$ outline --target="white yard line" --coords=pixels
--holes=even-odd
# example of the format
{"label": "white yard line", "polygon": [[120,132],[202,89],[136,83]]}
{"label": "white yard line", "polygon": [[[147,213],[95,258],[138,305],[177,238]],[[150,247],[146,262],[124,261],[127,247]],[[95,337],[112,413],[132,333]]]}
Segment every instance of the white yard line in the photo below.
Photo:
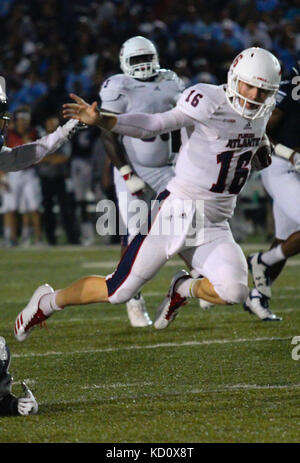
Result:
{"label": "white yard line", "polygon": [[[268,390],[292,390],[300,388],[300,383],[288,384],[267,384],[265,385],[249,384],[223,385],[219,387],[217,386],[213,388],[190,388],[190,384],[182,385],[182,388],[178,390],[158,384],[140,382],[142,383],[122,384],[114,383],[101,386],[101,385],[82,386],[81,389],[87,390],[92,389],[112,389],[138,387],[136,386],[145,387],[146,385],[153,386],[159,386],[159,392],[125,392],[107,397],[99,396],[98,400],[103,402],[133,399],[137,400],[147,398],[146,399],[166,396],[171,397],[181,396],[188,394],[208,394],[223,393],[235,391]],[[90,398],[82,395],[80,398],[68,401],[64,400],[41,401],[40,404],[55,405],[63,404],[64,405],[74,405],[82,403],[89,402]]]}
{"label": "white yard line", "polygon": [[101,384],[95,384],[82,386],[81,389],[85,389],[89,390],[94,389],[108,389],[115,388],[113,389],[120,388],[126,388],[140,386],[142,387],[147,386],[152,386],[156,383],[150,382],[136,382],[132,383],[121,383]]}
{"label": "white yard line", "polygon": [[[213,389],[197,388],[193,389],[189,389],[189,385],[185,385],[186,393],[193,394],[204,393],[223,392],[237,390],[258,390],[281,389],[296,389],[300,388],[300,382],[295,384],[273,384],[260,385],[254,384],[246,384],[224,385],[217,387]],[[120,383],[98,384],[94,384],[82,386],[81,389],[85,390],[98,389],[122,389],[135,387],[156,386],[160,386],[162,385],[157,383],[151,382],[135,382],[133,383]],[[162,386],[162,394],[164,393],[164,389]]]}
{"label": "white yard line", "polygon": [[123,351],[142,350],[165,348],[171,348],[191,346],[198,346],[218,344],[228,344],[256,342],[277,341],[284,341],[292,339],[291,335],[284,337],[276,337],[248,338],[226,339],[207,340],[199,341],[186,341],[178,343],[162,343],[143,345],[136,345],[120,347],[113,347],[97,349],[76,350],[63,352],[57,351],[50,351],[42,353],[36,353],[32,352],[20,354],[14,354],[14,358],[43,357],[54,356],[83,354],[106,353]]}

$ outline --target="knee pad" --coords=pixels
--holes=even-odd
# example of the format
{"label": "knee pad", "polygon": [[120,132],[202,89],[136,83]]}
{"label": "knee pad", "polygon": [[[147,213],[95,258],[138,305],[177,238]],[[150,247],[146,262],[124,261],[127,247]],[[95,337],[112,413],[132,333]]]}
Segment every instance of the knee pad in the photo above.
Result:
{"label": "knee pad", "polygon": [[6,343],[5,339],[1,336],[0,337],[0,399],[10,393],[11,393],[12,382],[12,378],[8,371],[10,363],[10,351],[8,346]]}

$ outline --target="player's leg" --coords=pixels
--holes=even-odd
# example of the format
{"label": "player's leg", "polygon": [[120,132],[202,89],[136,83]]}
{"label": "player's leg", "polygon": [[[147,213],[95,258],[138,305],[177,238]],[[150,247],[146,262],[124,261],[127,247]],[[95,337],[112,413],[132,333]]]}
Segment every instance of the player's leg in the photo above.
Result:
{"label": "player's leg", "polygon": [[27,247],[31,245],[31,237],[32,233],[31,226],[31,212],[29,203],[30,201],[30,190],[28,187],[28,182],[29,178],[26,172],[22,172],[21,185],[21,189],[18,201],[18,211],[22,218],[21,244],[23,247]]}
{"label": "player's leg", "polygon": [[[249,268],[252,275],[255,287],[250,293],[246,303],[246,309],[259,316],[259,318],[269,321],[279,321],[281,318],[272,313],[269,306],[269,300],[271,296],[271,286],[283,269],[287,259],[300,252],[300,207],[298,203],[298,198],[300,194],[300,179],[298,174],[280,166],[280,165],[263,173],[263,182],[266,189],[269,194],[273,199],[273,213],[275,225],[275,238],[269,250],[264,252],[257,253],[248,257]],[[280,189],[280,185],[284,185],[284,188]]]}
{"label": "player's leg", "polygon": [[185,304],[188,298],[201,298],[213,304],[222,305],[241,304],[246,300],[248,293],[248,276],[246,259],[241,249],[233,239],[229,231],[221,234],[220,238],[200,246],[183,251],[186,260],[190,262],[190,266],[202,275],[204,278],[191,278],[187,272],[182,271],[177,273],[173,279],[167,296],[158,309],[155,324],[156,329],[164,329],[173,321],[176,316],[181,305]]}
{"label": "player's leg", "polygon": [[2,192],[2,208],[4,216],[4,236],[5,246],[9,247],[17,245],[17,209],[18,185],[16,182],[15,173],[8,173],[5,179],[5,183],[6,187]]}
{"label": "player's leg", "polygon": [[26,193],[28,204],[28,208],[30,212],[30,220],[33,228],[34,242],[35,244],[39,244],[42,238],[41,223],[41,215],[40,211],[42,200],[41,186],[39,177],[33,171],[28,173],[28,179],[26,187]]}
{"label": "player's leg", "polygon": [[[132,241],[114,273],[106,277],[97,276],[93,275],[82,278],[66,288],[54,291],[52,287],[46,284],[39,287],[34,293],[28,304],[20,313],[15,322],[15,335],[17,340],[21,341],[25,340],[36,325],[40,324],[56,312],[68,306],[77,305],[85,305],[93,303],[105,302],[109,302],[113,304],[118,304],[126,302],[141,289],[144,284],[152,278],[168,259],[168,243],[169,237],[163,237],[149,233],[142,234],[140,233]],[[158,200],[164,200],[163,194]]]}
{"label": "player's leg", "polygon": [[[114,180],[115,190],[118,202],[118,206],[120,218],[119,222],[121,230],[121,258],[126,251],[128,246],[134,237],[139,232],[133,220],[135,211],[135,204],[140,201],[146,201],[147,197],[143,198],[139,198],[132,195],[129,192],[125,182],[118,169],[114,168]],[[149,314],[148,314],[145,301],[140,291],[126,302],[127,316],[132,327],[145,327],[152,324]],[[145,214],[145,220],[147,220],[148,211],[146,209]],[[148,208],[148,202],[144,203]]]}
{"label": "player's leg", "polygon": [[79,211],[80,221],[80,227],[82,239],[82,243],[85,247],[94,244],[95,240],[95,233],[94,228],[92,223],[89,219],[88,208],[88,204],[87,197],[92,188],[92,165],[89,160],[81,159],[75,159],[73,172],[74,188],[75,197]]}
{"label": "player's leg", "polygon": [[[296,233],[300,230],[300,207],[298,199],[300,194],[300,178],[298,173],[286,169],[277,171],[274,167],[271,172],[267,172],[263,174],[263,180],[265,188],[273,199],[273,211],[275,226],[275,234],[276,240],[268,251],[249,256],[250,270],[252,263],[259,268],[253,270],[255,274],[254,280],[255,285],[260,292],[267,297],[271,297],[271,284],[276,278],[278,270],[283,268],[286,259],[299,253],[300,249],[300,235]],[[255,282],[260,277],[260,286]],[[280,188],[281,184],[285,187]],[[275,265],[277,268],[272,269]]]}
{"label": "player's leg", "polygon": [[17,212],[15,211],[6,211],[8,212],[4,212],[4,236],[5,246],[8,247],[15,246],[17,243]]}
{"label": "player's leg", "polygon": [[54,204],[54,198],[56,194],[55,189],[55,179],[49,178],[46,176],[42,176],[41,179],[42,203],[43,207],[43,217],[44,231],[46,236],[47,242],[51,245],[56,245],[56,219],[55,214],[53,210]]}
{"label": "player's leg", "polygon": [[[264,321],[280,321],[283,319],[272,313],[270,307],[270,300],[271,294],[262,294],[260,285],[264,280],[260,274],[267,275],[266,279],[269,283],[269,289],[283,269],[288,258],[299,253],[300,249],[300,224],[292,220],[282,211],[278,207],[276,202],[273,203],[273,211],[275,223],[275,234],[282,239],[275,238],[269,251],[258,253],[248,257],[249,267],[255,284],[255,288],[251,290],[245,304],[245,309],[254,314]],[[293,233],[291,233],[293,230],[297,230]],[[287,236],[290,232],[292,235]],[[276,252],[272,252],[274,249]]]}
{"label": "player's leg", "polygon": [[[76,305],[86,305],[94,303],[109,302],[113,304],[118,304],[126,302],[157,272],[167,259],[165,253],[160,255],[158,252],[156,260],[153,257],[158,250],[158,245],[151,242],[140,235],[134,239],[121,260],[116,271],[111,275],[107,277],[92,275],[84,277],[76,281],[67,287],[56,291],[50,286],[46,284],[38,287],[27,305],[18,316],[15,323],[15,336],[20,341],[25,340],[36,325],[40,324],[56,312],[61,310],[66,307]],[[143,272],[145,269],[145,262],[150,262],[147,265],[147,273]]]}

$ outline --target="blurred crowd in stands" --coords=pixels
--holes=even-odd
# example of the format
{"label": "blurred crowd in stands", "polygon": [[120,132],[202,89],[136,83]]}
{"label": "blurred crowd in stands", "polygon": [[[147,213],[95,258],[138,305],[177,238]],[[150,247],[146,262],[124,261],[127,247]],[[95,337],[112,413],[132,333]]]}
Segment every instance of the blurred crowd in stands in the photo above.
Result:
{"label": "blurred crowd in stands", "polygon": [[[120,72],[118,55],[122,43],[131,36],[140,35],[147,37],[156,44],[159,54],[161,67],[174,70],[188,86],[200,81],[215,84],[225,82],[229,65],[239,51],[250,46],[260,46],[273,52],[281,61],[284,78],[300,58],[300,0],[187,0],[183,2],[167,0],[0,0],[0,25],[2,33],[0,48],[0,74],[6,78],[10,112],[14,114],[21,107],[30,107],[30,125],[37,130],[36,136],[46,131],[48,122],[52,117],[52,127],[61,120],[61,104],[68,100],[68,94],[73,91],[91,102],[97,99],[101,83],[111,75]],[[104,150],[101,141],[91,138],[90,158],[97,161],[100,170],[94,170],[97,174],[92,184],[98,183],[98,197],[112,189],[111,182],[107,180],[108,169]],[[72,152],[72,143],[65,161],[66,167],[78,153]],[[78,239],[69,237],[69,243]],[[48,237],[49,243],[56,240]],[[102,156],[99,163],[99,152]]]}

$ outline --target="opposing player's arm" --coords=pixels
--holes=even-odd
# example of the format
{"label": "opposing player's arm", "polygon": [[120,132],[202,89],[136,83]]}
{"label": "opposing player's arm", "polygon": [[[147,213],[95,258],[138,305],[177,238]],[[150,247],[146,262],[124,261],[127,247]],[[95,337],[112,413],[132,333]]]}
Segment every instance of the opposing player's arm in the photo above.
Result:
{"label": "opposing player's arm", "polygon": [[114,166],[119,169],[128,163],[127,161],[123,144],[119,142],[118,135],[113,133],[106,130],[102,130],[101,135],[105,150],[109,158]]}
{"label": "opposing player's arm", "polygon": [[[118,135],[107,130],[102,130],[102,138],[105,149],[108,156],[113,165],[118,169],[132,195],[138,195],[142,193],[146,186],[145,182],[134,173],[132,168],[127,159],[126,152],[123,144],[119,141],[119,137]],[[111,89],[108,95],[108,83],[104,83],[100,93],[100,98],[102,101],[102,105],[101,112],[113,114],[118,114],[121,110],[125,108],[125,104],[124,99],[119,98],[120,95],[119,90],[113,94]],[[103,104],[108,105],[109,110],[103,107]],[[103,102],[103,98],[106,98],[105,103]]]}
{"label": "opposing player's arm", "polygon": [[63,114],[64,118],[73,118],[89,125],[94,125],[104,129],[111,130],[122,135],[126,135],[136,138],[149,138],[161,134],[166,133],[186,127],[195,125],[195,120],[183,112],[177,107],[169,111],[163,113],[149,114],[143,113],[115,115],[115,114],[101,112],[97,107],[97,102],[93,102],[91,106],[75,94],[69,94],[76,103],[68,103],[63,105]]}
{"label": "opposing player's arm", "polygon": [[274,154],[294,164],[295,170],[300,173],[300,147],[289,147],[277,142],[276,134],[276,130],[279,126],[281,122],[284,117],[284,112],[288,106],[288,96],[285,92],[280,92],[279,96],[278,105],[274,110],[268,122],[267,127],[267,132],[271,140],[274,145]]}
{"label": "opposing player's arm", "polygon": [[4,172],[16,171],[24,169],[37,163],[43,159],[47,155],[57,150],[62,145],[67,142],[77,129],[78,124],[78,120],[72,119],[62,126],[58,127],[54,132],[39,139],[33,142],[12,148],[4,147],[1,149],[0,156],[0,169]]}
{"label": "opposing player's arm", "polygon": [[119,142],[117,134],[110,132],[106,130],[102,130],[102,138],[105,149],[106,152],[113,165],[117,168],[125,181],[128,188],[131,194],[136,195],[140,194],[144,190],[146,186],[145,182],[134,173],[132,168],[129,164],[126,158],[125,150],[123,144]]}
{"label": "opposing player's arm", "polygon": [[300,153],[297,151],[300,151],[300,147],[289,147],[280,143],[277,143],[276,136],[276,129],[279,125],[284,115],[283,111],[279,108],[275,108],[271,116],[267,126],[267,131],[270,135],[271,140],[274,145],[274,154],[292,163],[297,171],[300,172]]}

